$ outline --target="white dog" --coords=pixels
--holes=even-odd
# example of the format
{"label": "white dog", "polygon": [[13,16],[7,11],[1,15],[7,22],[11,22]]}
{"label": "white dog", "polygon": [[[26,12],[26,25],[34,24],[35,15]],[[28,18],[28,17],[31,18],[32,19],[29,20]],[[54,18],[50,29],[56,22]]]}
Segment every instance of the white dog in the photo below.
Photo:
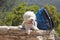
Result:
{"label": "white dog", "polygon": [[30,29],[39,30],[37,27],[37,24],[35,20],[36,20],[36,16],[35,16],[34,12],[30,11],[29,11],[25,12],[25,14],[23,16],[23,21],[22,26],[25,28],[27,33],[30,34],[31,30],[30,32]]}

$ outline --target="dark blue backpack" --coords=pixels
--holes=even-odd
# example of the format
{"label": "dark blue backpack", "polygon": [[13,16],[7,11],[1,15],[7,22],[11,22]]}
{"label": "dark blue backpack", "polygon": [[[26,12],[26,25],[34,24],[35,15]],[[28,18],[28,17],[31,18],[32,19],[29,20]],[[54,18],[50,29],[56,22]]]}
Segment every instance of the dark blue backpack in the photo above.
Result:
{"label": "dark blue backpack", "polygon": [[36,16],[37,26],[37,27],[42,30],[50,30],[54,28],[52,19],[50,15],[46,9],[42,8],[37,12]]}

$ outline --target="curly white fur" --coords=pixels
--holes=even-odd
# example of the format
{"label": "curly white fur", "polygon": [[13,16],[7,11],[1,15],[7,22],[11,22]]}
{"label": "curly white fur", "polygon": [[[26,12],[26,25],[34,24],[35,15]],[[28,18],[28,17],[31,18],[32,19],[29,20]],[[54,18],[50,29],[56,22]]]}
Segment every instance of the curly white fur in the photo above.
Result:
{"label": "curly white fur", "polygon": [[25,12],[25,14],[23,16],[23,23],[22,24],[26,30],[27,33],[30,34],[30,30],[31,28],[35,30],[39,30],[37,27],[37,22],[34,20],[36,20],[36,16],[35,16],[34,12],[30,11],[29,11]]}

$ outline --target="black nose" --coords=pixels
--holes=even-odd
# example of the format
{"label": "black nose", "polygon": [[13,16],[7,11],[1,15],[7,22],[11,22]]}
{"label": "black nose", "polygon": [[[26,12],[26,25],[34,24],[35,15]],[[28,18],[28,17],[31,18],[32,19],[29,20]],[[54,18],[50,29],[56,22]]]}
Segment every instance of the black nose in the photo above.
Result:
{"label": "black nose", "polygon": [[33,19],[30,20],[33,21]]}

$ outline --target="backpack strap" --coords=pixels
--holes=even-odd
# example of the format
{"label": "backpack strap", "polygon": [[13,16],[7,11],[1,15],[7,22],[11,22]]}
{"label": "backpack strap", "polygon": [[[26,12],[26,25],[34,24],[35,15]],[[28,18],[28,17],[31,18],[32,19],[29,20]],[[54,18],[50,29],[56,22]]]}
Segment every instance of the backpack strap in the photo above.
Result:
{"label": "backpack strap", "polygon": [[52,18],[50,14],[47,13],[49,12],[45,9],[44,9],[46,13],[47,17],[49,21],[50,27],[49,25],[50,29],[53,29],[54,28],[54,24]]}

